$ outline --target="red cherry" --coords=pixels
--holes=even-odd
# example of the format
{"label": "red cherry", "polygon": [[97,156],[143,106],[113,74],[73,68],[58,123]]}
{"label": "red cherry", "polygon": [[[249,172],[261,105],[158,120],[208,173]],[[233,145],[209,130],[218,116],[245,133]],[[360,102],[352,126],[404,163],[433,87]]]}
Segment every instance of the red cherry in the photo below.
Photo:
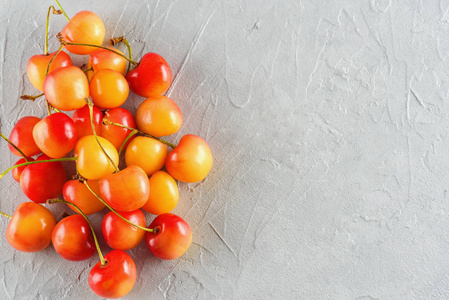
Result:
{"label": "red cherry", "polygon": [[[94,214],[102,210],[105,206],[87,187],[86,185],[78,180],[69,180],[64,184],[63,189],[63,196],[65,200],[74,204],[86,215]],[[87,183],[91,189],[96,193],[94,194],[100,195],[99,181],[93,180],[87,180]],[[72,210],[79,213],[78,209],[71,205],[69,206]]]}
{"label": "red cherry", "polygon": [[[102,124],[101,129],[101,136],[105,138],[109,141],[119,150],[122,144],[126,138],[131,132],[131,130],[114,125],[106,125]],[[113,108],[115,109],[108,110],[105,114],[109,121],[123,125],[133,128],[137,128],[135,120],[131,112],[123,108]],[[125,150],[127,146],[134,137],[134,136],[129,139],[124,147]]]}
{"label": "red cherry", "polygon": [[148,228],[153,229],[155,232],[145,232],[145,241],[149,249],[156,257],[167,260],[175,259],[184,254],[191,244],[192,238],[192,233],[190,227],[187,222],[177,215],[169,213],[158,215]]}
{"label": "red cherry", "polygon": [[[102,233],[105,241],[111,248],[119,250],[129,250],[138,246],[144,238],[145,233],[146,232],[124,221],[113,212],[109,212],[104,218],[102,222]],[[131,223],[136,224],[142,227],[146,227],[145,216],[141,210],[139,209],[129,212],[117,212],[123,217],[131,222]]]}
{"label": "red cherry", "polygon": [[126,252],[119,250],[113,250],[104,257],[106,261],[106,265],[102,266],[100,261],[91,270],[88,277],[88,282],[91,289],[98,295],[105,298],[119,298],[124,296],[129,293],[135,284],[136,278],[136,267],[134,261]]}
{"label": "red cherry", "polygon": [[75,261],[81,261],[90,258],[96,251],[95,245],[92,233],[88,223],[82,215],[72,215],[61,220],[54,228],[52,234],[52,243],[57,253],[66,260]]}
{"label": "red cherry", "polygon": [[[36,144],[33,138],[33,128],[41,119],[37,117],[31,116],[27,116],[20,119],[16,124],[10,134],[9,139],[12,143],[18,147],[27,157],[36,155],[42,152]],[[21,156],[21,154],[10,145],[8,144],[9,149],[13,154],[17,156]]]}
{"label": "red cherry", "polygon": [[75,125],[72,119],[64,113],[54,113],[44,118],[35,125],[33,131],[33,136],[34,140],[40,149],[47,155],[52,158],[61,158],[74,149],[77,139],[77,133]]}
{"label": "red cherry", "polygon": [[[20,177],[23,171],[27,166],[21,166],[23,167],[19,167],[12,170],[12,175],[13,179],[17,182],[20,182]],[[13,165],[16,165],[21,164],[26,162],[24,158],[20,159]],[[34,159],[29,157],[28,156],[28,161],[34,161]]]}
{"label": "red cherry", "polygon": [[[44,203],[48,199],[55,198],[61,194],[63,186],[66,181],[66,176],[65,169],[60,161],[54,162],[40,163],[28,165],[23,171],[20,178],[20,185],[22,190],[28,198],[37,203]],[[37,161],[50,159],[47,155],[43,154],[36,159]]]}
{"label": "red cherry", "polygon": [[[73,120],[77,129],[77,133],[78,139],[88,135],[93,135],[90,117],[89,106],[85,104],[85,106],[75,111],[72,117]],[[97,106],[93,106],[93,118],[95,130],[97,135],[101,135],[102,121],[103,117],[103,113]]]}
{"label": "red cherry", "polygon": [[155,53],[147,53],[142,58],[138,66],[130,71],[127,75],[126,78],[129,84],[129,88],[137,95],[147,98],[153,96],[159,96],[166,92],[170,85],[171,84],[172,76],[170,68],[168,64],[163,57]]}

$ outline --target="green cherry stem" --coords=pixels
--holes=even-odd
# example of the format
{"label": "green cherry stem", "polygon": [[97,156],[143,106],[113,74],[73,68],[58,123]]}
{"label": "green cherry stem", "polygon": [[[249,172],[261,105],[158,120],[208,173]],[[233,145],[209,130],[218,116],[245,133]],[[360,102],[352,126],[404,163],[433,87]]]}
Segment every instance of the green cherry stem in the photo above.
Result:
{"label": "green cherry stem", "polygon": [[29,162],[28,157],[13,143],[0,132],[0,137],[1,137],[6,141],[16,150],[22,155],[26,162]]}
{"label": "green cherry stem", "polygon": [[154,232],[154,230],[152,229],[143,227],[133,223],[128,220],[122,216],[115,210],[106,202],[92,190],[92,188],[88,185],[87,181],[84,181],[84,183],[91,193],[110,210],[120,218],[126,222],[130,224],[135,227],[148,232]]}
{"label": "green cherry stem", "polygon": [[19,167],[31,165],[31,164],[42,163],[62,161],[76,161],[77,159],[77,157],[69,157],[67,158],[62,158],[46,160],[32,161],[27,162],[20,164],[14,165],[9,168],[0,174],[0,179],[4,177],[8,172],[14,169]]}
{"label": "green cherry stem", "polygon": [[12,216],[3,212],[0,211],[0,215],[1,215],[10,219],[12,218]]}
{"label": "green cherry stem", "polygon": [[138,133],[138,130],[134,129],[126,138],[121,145],[120,149],[119,150],[118,154],[119,158],[122,152],[124,147],[130,138],[134,135]]}
{"label": "green cherry stem", "polygon": [[64,47],[64,45],[61,45],[58,50],[57,50],[55,54],[51,59],[48,65],[47,64],[46,74],[45,72],[45,77],[47,76],[49,72],[50,66],[54,59],[59,53],[60,52],[61,52]]}
{"label": "green cherry stem", "polygon": [[[112,37],[110,41],[112,46],[116,45],[117,43],[122,42],[126,45],[127,49],[128,49],[129,59],[132,60],[132,50],[130,45],[126,38],[124,36],[120,36],[122,37],[113,38]],[[131,63],[128,63],[128,67],[126,73],[128,73],[129,72],[131,67]]]}
{"label": "green cherry stem", "polygon": [[68,22],[69,20],[70,22],[70,18],[69,18],[60,4],[58,0],[55,0],[58,6],[64,15]]}
{"label": "green cherry stem", "polygon": [[50,12],[52,9],[53,13],[54,14],[61,14],[62,12],[62,10],[56,10],[53,5],[51,5],[48,10],[46,24],[45,38],[45,42],[44,55],[48,55],[49,54],[48,47],[48,41],[49,23]]}
{"label": "green cherry stem", "polygon": [[106,263],[100,248],[95,232],[91,223],[87,216],[86,216],[78,206],[71,202],[59,199],[48,199],[47,202],[49,204],[60,203],[64,203],[75,207],[78,211],[84,218],[87,222],[91,230],[94,240],[97,251],[100,258],[101,264],[101,265],[105,265]]}
{"label": "green cherry stem", "polygon": [[86,102],[89,108],[89,110],[91,125],[94,136],[99,146],[109,161],[115,169],[115,173],[119,172],[120,171],[119,169],[111,158],[101,144],[96,133],[96,132],[93,119],[93,104],[90,100],[86,98]]}
{"label": "green cherry stem", "polygon": [[20,96],[20,99],[25,100],[27,100],[36,101],[34,100],[44,95],[44,93],[42,93],[40,94],[32,96],[34,95],[24,95]]}

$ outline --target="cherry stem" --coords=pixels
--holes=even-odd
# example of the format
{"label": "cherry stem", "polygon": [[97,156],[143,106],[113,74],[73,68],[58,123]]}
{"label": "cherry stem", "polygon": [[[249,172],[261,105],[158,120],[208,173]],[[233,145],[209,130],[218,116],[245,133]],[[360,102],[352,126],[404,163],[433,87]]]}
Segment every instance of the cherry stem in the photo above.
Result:
{"label": "cherry stem", "polygon": [[120,127],[130,130],[137,130],[138,133],[142,135],[156,140],[167,145],[172,148],[176,148],[176,145],[162,139],[158,138],[146,133],[134,128],[130,127],[117,123],[106,120],[106,121],[103,122],[103,124],[107,125],[109,124]]}
{"label": "cherry stem", "polygon": [[89,110],[91,125],[94,136],[99,146],[109,161],[115,169],[115,173],[119,172],[120,171],[119,169],[111,158],[101,144],[96,133],[93,117],[93,104],[90,100],[86,98],[86,102],[89,108]]}
{"label": "cherry stem", "polygon": [[91,66],[90,68],[84,69],[83,72],[88,73],[86,72],[93,71],[93,69]]}
{"label": "cherry stem", "polygon": [[91,193],[110,210],[120,218],[126,222],[130,224],[135,227],[148,232],[154,232],[154,230],[152,229],[143,227],[133,223],[125,218],[121,215],[109,205],[109,204],[96,194],[88,184],[87,181],[84,181],[84,183]]}
{"label": "cherry stem", "polygon": [[[51,64],[56,56],[61,52],[64,46],[62,44],[50,60],[46,70],[45,77],[48,75]],[[48,115],[51,115],[51,111],[52,109],[56,111],[54,107],[49,103],[47,99],[45,99],[46,102]]]}
{"label": "cherry stem", "polygon": [[44,95],[44,93],[42,93],[40,94],[32,96],[34,95],[24,95],[20,96],[20,99],[25,100],[27,100],[36,101],[34,100]]}
{"label": "cherry stem", "polygon": [[97,238],[95,232],[91,223],[89,219],[88,218],[77,205],[71,202],[59,199],[48,199],[46,204],[63,203],[64,203],[75,207],[78,211],[84,218],[87,222],[91,230],[94,240],[97,251],[100,258],[101,264],[101,265],[105,265],[106,263],[99,246]]}
{"label": "cherry stem", "polygon": [[132,131],[126,138],[121,145],[120,150],[119,148],[118,156],[120,157],[121,154],[123,149],[124,149],[124,147],[130,138],[134,135],[138,133],[138,132],[136,129]]}
{"label": "cherry stem", "polygon": [[0,211],[0,215],[1,215],[10,219],[12,218],[12,216],[3,212]]}
{"label": "cherry stem", "polygon": [[29,162],[28,157],[13,143],[0,132],[0,137],[1,137],[6,141],[16,150],[22,155],[26,162]]}
{"label": "cherry stem", "polygon": [[67,158],[62,158],[46,160],[32,161],[27,162],[20,164],[14,165],[9,168],[2,173],[0,175],[0,179],[4,177],[8,172],[14,169],[19,167],[26,166],[31,165],[29,164],[44,163],[61,161],[76,161],[77,159],[77,157],[69,157]]}
{"label": "cherry stem", "polygon": [[47,17],[46,25],[45,38],[45,42],[44,55],[48,55],[48,41],[49,23],[50,12],[52,9],[53,13],[54,14],[61,14],[62,12],[62,10],[56,10],[53,5],[51,5],[48,10]]}
{"label": "cherry stem", "polygon": [[69,20],[70,22],[70,18],[69,18],[60,4],[58,0],[55,0],[58,6],[64,15],[68,22]]}
{"label": "cherry stem", "polygon": [[[124,36],[120,36],[122,37],[112,38],[110,40],[112,46],[113,46],[120,42],[123,42],[126,46],[128,50],[129,55],[129,59],[132,60],[132,50],[130,45],[126,38]],[[131,65],[129,62],[128,67],[126,73],[127,73],[130,71]]]}

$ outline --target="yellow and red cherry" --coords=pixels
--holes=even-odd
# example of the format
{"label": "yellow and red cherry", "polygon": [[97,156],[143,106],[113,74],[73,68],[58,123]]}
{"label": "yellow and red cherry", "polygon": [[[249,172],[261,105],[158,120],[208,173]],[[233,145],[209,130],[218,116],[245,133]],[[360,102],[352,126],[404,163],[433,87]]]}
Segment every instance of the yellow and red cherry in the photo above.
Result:
{"label": "yellow and red cherry", "polygon": [[117,173],[106,175],[100,181],[100,189],[103,200],[107,202],[112,208],[118,211],[132,211],[140,208],[145,204],[148,199],[149,193],[149,182],[146,174],[139,166],[129,166]]}
{"label": "yellow and red cherry", "polygon": [[[74,156],[77,157],[76,166],[79,173],[84,178],[92,180],[99,180],[107,175],[112,173],[115,171],[115,167],[111,163],[98,144],[93,134],[79,139],[75,146],[74,152]],[[98,139],[104,149],[116,166],[118,163],[118,153],[114,145],[107,140],[99,136]]]}
{"label": "yellow and red cherry", "polygon": [[[9,139],[16,146],[28,157],[36,155],[42,153],[42,152],[36,144],[33,138],[33,131],[34,127],[41,119],[37,117],[31,116],[27,116],[20,119],[16,124],[10,134]],[[9,149],[14,155],[18,156],[22,156],[15,148],[8,144]]]}
{"label": "yellow and red cherry", "polygon": [[189,247],[192,241],[192,234],[191,229],[187,222],[175,214],[168,213],[157,216],[148,228],[153,229],[153,232],[145,232],[145,241],[150,251],[157,257],[166,260],[176,259],[177,258],[184,254]]}
{"label": "yellow and red cherry", "polygon": [[[52,162],[38,163],[28,165],[23,171],[20,178],[20,186],[25,195],[31,200],[38,203],[45,203],[47,199],[55,198],[62,193],[62,189],[66,181],[66,172],[61,162],[57,161]],[[47,155],[43,154],[36,159],[36,161],[47,160],[51,159]]]}
{"label": "yellow and red cherry", "polygon": [[[103,219],[101,228],[104,239],[108,246],[117,250],[129,250],[138,246],[142,241],[146,232],[124,221],[113,212],[109,212]],[[117,211],[120,215],[134,224],[136,224],[142,227],[146,227],[145,214],[139,209],[127,212],[123,212]]]}
{"label": "yellow and red cherry", "polygon": [[105,70],[101,70],[95,73],[91,79],[89,86],[92,100],[95,105],[102,109],[109,109],[116,108],[122,105],[126,100],[128,96],[129,92],[129,87],[127,82],[124,76],[120,73],[116,71],[107,69]]}
{"label": "yellow and red cherry", "polygon": [[[47,68],[50,61],[57,52],[54,52],[47,55],[43,54],[35,55],[30,58],[27,65],[27,75],[30,81],[35,88],[42,92],[43,90],[43,83],[47,73]],[[70,66],[72,65],[72,61],[68,54],[62,51],[56,55],[56,56],[51,63],[48,72],[49,73],[54,70],[63,67]]]}
{"label": "yellow and red cherry", "polygon": [[129,144],[127,148],[125,153],[125,157],[126,165],[134,165],[138,166],[143,169],[148,176],[161,169],[164,165],[167,156],[168,150],[166,145],[161,142],[151,138],[147,137],[138,136],[133,139]]}
{"label": "yellow and red cherry", "polygon": [[[102,44],[105,36],[105,27],[100,17],[95,13],[88,11],[81,11],[71,18],[68,23],[61,32],[61,34],[65,41],[71,43],[93,44],[98,46]],[[74,45],[66,45],[65,47],[69,52],[81,55],[89,54],[96,49],[95,47]]]}
{"label": "yellow and red cherry", "polygon": [[156,96],[148,98],[140,104],[136,112],[136,120],[138,128],[142,131],[156,137],[167,136],[176,133],[181,127],[183,123],[183,116],[177,104],[171,99],[165,96]]}
{"label": "yellow and red cherry", "polygon": [[[127,64],[127,60],[121,56],[111,51],[104,49],[96,49],[90,53],[88,65],[88,68],[92,67],[92,75],[97,72],[103,70],[107,69],[116,71],[125,76]],[[106,47],[122,54],[124,54],[119,50],[112,47]]]}
{"label": "yellow and red cherry", "polygon": [[88,283],[93,292],[94,292],[99,296],[105,298],[119,298],[124,296],[130,292],[134,285],[136,280],[136,267],[132,258],[125,252],[121,250],[113,250],[104,257],[106,264],[102,265],[100,260],[91,270],[88,277]]}
{"label": "yellow and red cherry", "polygon": [[[20,182],[20,177],[23,171],[27,166],[23,166],[16,168],[12,170],[12,175],[13,179],[17,182]],[[25,163],[27,161],[23,158],[21,159],[20,159],[13,165],[17,165]],[[34,161],[34,159],[33,158],[27,157],[27,160],[30,161]]]}
{"label": "yellow and red cherry", "polygon": [[[105,138],[109,141],[119,150],[121,146],[125,140],[131,132],[131,130],[108,123],[111,122],[119,124],[132,128],[137,128],[135,119],[131,112],[123,108],[113,108],[115,109],[108,110],[105,115],[109,122],[106,122],[101,125],[101,136]],[[134,137],[134,136],[128,140],[123,149],[127,149],[126,148]]]}
{"label": "yellow and red cherry", "polygon": [[[77,129],[77,133],[78,139],[88,135],[93,135],[90,116],[89,107],[90,106],[86,105],[81,108],[76,110],[72,116],[74,122]],[[103,113],[97,106],[93,106],[93,117],[94,127],[97,135],[101,135],[102,121],[103,117]]]}
{"label": "yellow and red cherry", "polygon": [[131,91],[138,95],[146,98],[154,96],[159,96],[166,92],[171,83],[172,77],[171,71],[169,66],[165,59],[161,55],[154,53],[147,53],[142,58],[138,66],[131,70],[126,77]]}
{"label": "yellow and red cherry", "polygon": [[77,130],[74,121],[67,115],[63,113],[54,113],[44,118],[35,125],[33,129],[33,138],[38,147],[48,156],[52,158],[61,158],[73,150],[77,141]]}
{"label": "yellow and red cherry", "polygon": [[152,214],[158,215],[171,212],[176,206],[178,202],[179,197],[179,193],[178,186],[175,180],[167,173],[163,171],[157,171],[151,175],[149,180],[150,188],[150,194],[148,200],[142,208],[146,211]]}
{"label": "yellow and red cherry", "polygon": [[198,182],[205,178],[211,169],[213,162],[213,157],[210,149],[206,141],[199,136],[191,135],[184,135],[181,139],[177,147],[170,152],[166,158],[165,165],[168,172],[171,176],[180,181],[187,182]]}
{"label": "yellow and red cherry", "polygon": [[93,236],[89,225],[82,215],[73,215],[65,218],[56,224],[52,232],[52,243],[57,253],[66,260],[73,261],[82,261],[88,259],[94,254],[96,250]]}
{"label": "yellow and red cherry", "polygon": [[44,81],[43,90],[46,98],[50,104],[59,109],[65,111],[70,111],[79,109],[86,105],[86,101],[89,97],[89,83],[87,77],[81,69],[75,66],[67,66],[55,70],[48,74]]}
{"label": "yellow and red cherry", "polygon": [[39,204],[32,202],[26,202],[19,205],[16,209],[6,230],[6,237],[9,244],[16,249],[23,252],[37,252],[46,248],[51,242],[51,235],[56,223],[54,216],[47,208]]}
{"label": "yellow and red cherry", "polygon": [[[102,210],[105,206],[102,202],[98,200],[95,196],[86,186],[86,185],[78,180],[69,180],[64,184],[62,193],[65,200],[74,204],[79,207],[79,208],[84,214],[89,215],[96,213]],[[97,195],[101,195],[100,194],[99,180],[88,180],[87,183]],[[70,205],[69,206],[72,210],[78,213],[81,213],[74,206]]]}

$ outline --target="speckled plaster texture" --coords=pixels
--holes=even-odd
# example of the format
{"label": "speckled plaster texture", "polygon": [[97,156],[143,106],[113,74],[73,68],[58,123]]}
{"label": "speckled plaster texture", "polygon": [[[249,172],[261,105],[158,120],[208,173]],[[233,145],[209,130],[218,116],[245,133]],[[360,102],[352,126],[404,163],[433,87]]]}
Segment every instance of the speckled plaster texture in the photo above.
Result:
{"label": "speckled plaster texture", "polygon": [[[176,143],[186,133],[201,135],[210,145],[215,158],[213,169],[203,182],[191,184],[180,183],[180,202],[174,211],[189,222],[193,230],[193,244],[185,256],[173,261],[161,261],[151,256],[143,244],[128,253],[137,261],[138,281],[126,299],[449,299],[449,293],[449,135],[449,100],[449,1],[336,0],[332,1],[311,0],[143,1],[70,1],[60,0],[70,16],[81,10],[94,10],[105,22],[107,37],[125,35],[131,43],[136,59],[149,51],[161,53],[173,68],[174,80],[167,94],[179,104],[185,119],[182,131],[166,139]],[[43,101],[24,102],[17,99],[24,93],[36,93],[27,79],[25,70],[28,57],[43,51],[46,10],[51,1],[0,1],[0,123],[3,134],[9,134],[18,118],[28,115],[45,116]],[[77,263],[65,261],[50,247],[41,253],[25,254],[12,250],[2,233],[0,237],[0,299],[95,299],[87,284],[88,272],[99,258]],[[0,209],[10,214],[19,203],[27,200],[9,174],[0,181]],[[8,151],[6,143],[0,142],[0,169],[5,169],[17,160]],[[51,18],[51,37],[63,28],[66,20],[61,16]],[[134,112],[142,99],[132,94],[125,107]],[[69,209],[51,206],[59,220]],[[91,218],[98,233],[103,212]],[[5,232],[8,220],[1,218],[0,229]],[[87,58],[71,56],[80,66]],[[52,37],[50,47],[56,51],[57,41]],[[101,241],[103,252],[110,249]]]}

